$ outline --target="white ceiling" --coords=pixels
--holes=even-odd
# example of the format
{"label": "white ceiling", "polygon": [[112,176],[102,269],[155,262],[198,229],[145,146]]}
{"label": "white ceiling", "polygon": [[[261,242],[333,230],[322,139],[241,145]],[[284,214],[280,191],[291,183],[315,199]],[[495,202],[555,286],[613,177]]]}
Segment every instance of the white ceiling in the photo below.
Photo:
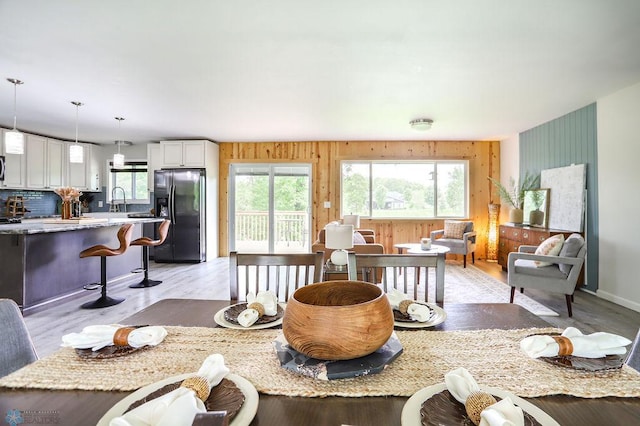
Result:
{"label": "white ceiling", "polygon": [[[302,0],[74,0],[0,0],[0,126],[13,126],[13,85],[4,79],[12,76],[26,82],[17,88],[18,129],[73,140],[75,132],[75,108],[70,101],[85,102],[79,111],[80,140],[108,144],[120,138],[138,143],[173,138],[206,138],[221,141],[383,140],[494,140],[508,137],[589,104],[599,98],[640,81],[640,0],[327,0],[311,2]],[[419,116],[435,120],[431,131],[413,132],[407,122]],[[126,118],[119,133],[115,115]]]}

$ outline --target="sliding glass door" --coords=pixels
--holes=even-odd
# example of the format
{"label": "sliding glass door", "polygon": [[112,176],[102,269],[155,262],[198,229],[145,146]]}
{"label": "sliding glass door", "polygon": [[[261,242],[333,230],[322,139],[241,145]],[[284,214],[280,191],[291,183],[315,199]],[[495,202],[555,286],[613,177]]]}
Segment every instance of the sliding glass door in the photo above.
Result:
{"label": "sliding glass door", "polygon": [[310,237],[311,164],[247,164],[230,165],[229,196],[229,243],[230,251],[262,253],[305,252],[310,251]]}

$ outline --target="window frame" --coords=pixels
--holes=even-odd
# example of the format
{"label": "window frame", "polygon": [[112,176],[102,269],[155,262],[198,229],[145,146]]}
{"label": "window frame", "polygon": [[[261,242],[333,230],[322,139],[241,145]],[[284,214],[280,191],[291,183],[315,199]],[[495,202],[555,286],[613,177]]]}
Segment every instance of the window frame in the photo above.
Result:
{"label": "window frame", "polygon": [[[343,168],[345,164],[353,164],[368,165],[369,169],[368,186],[368,214],[359,213],[361,217],[372,220],[424,220],[461,219],[469,217],[470,201],[470,192],[469,183],[470,181],[469,160],[460,158],[461,159],[422,159],[400,160],[352,160],[348,159],[340,160],[339,165],[339,181],[340,217],[352,213],[344,210],[345,206],[343,189],[344,183],[344,179]],[[428,164],[433,165],[434,192],[437,196],[438,184],[437,176],[438,174],[437,169],[439,164],[462,164],[464,176],[464,206],[462,215],[438,215],[438,196],[434,197],[434,216],[386,216],[382,217],[372,216],[373,210],[374,191],[373,182],[374,178],[372,169],[374,164]]]}
{"label": "window frame", "polygon": [[[142,166],[142,169],[131,168],[130,170],[144,171],[146,174],[145,178],[146,192],[146,198],[131,198],[127,197],[126,204],[151,204],[150,191],[148,184],[149,162],[145,159],[138,160],[134,159],[125,160],[125,169],[114,169],[113,164],[113,160],[109,159],[107,162],[108,183],[107,190],[107,198],[113,195],[117,196],[122,194],[121,193],[113,194],[113,188],[117,186],[115,181],[117,173],[130,173],[133,175],[131,180],[132,184],[131,188],[128,188],[131,194],[135,194],[137,189],[135,171],[131,172],[126,169],[127,166]],[[110,201],[117,203],[124,203],[124,200],[120,198],[114,198]]]}

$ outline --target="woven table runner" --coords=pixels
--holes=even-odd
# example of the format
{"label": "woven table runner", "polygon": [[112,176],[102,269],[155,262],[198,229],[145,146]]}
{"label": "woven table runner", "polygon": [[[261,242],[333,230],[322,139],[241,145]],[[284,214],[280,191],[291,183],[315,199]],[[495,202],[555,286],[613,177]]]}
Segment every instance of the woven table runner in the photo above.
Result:
{"label": "woven table runner", "polygon": [[180,327],[166,327],[169,336],[159,346],[118,358],[104,359],[82,359],[70,348],[63,348],[52,355],[0,379],[0,386],[11,388],[33,388],[59,390],[72,389],[114,391],[130,391],[172,376],[197,371],[206,357],[213,353],[221,353],[231,371],[249,380],[259,392],[266,394],[313,397],[332,396],[356,397],[365,396],[410,396],[421,388],[443,382],[444,374],[458,367],[466,367],[480,384],[506,390],[522,397],[531,397],[560,394],[591,398],[608,396],[629,397],[640,397],[640,373],[624,365],[622,369],[597,372],[589,372],[555,366],[543,361],[529,358],[519,348],[519,341],[530,334],[559,332],[557,328],[509,330],[451,331],[395,331],[405,351],[381,373],[353,378],[324,381],[296,374],[281,367],[275,353],[273,342],[282,330],[243,331],[220,328]]}

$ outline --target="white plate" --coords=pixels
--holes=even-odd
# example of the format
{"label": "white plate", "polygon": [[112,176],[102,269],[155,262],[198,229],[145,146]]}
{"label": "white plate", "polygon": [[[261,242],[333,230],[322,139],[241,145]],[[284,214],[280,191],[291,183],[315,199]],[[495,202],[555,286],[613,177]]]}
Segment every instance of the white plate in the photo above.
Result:
{"label": "white plate", "polygon": [[[229,426],[248,426],[254,418],[258,408],[259,396],[257,391],[253,385],[247,380],[242,377],[235,374],[229,373],[224,377],[235,383],[245,396],[245,401]],[[166,385],[183,380],[194,375],[194,373],[189,373],[168,378],[141,388],[126,397],[113,406],[100,420],[96,426],[108,426],[110,421],[114,418],[123,414],[131,404],[143,398]]]}
{"label": "white plate", "polygon": [[429,306],[434,312],[430,319],[425,322],[420,322],[416,321],[414,322],[394,321],[394,326],[402,328],[425,328],[434,326],[444,322],[447,316],[446,312],[440,306],[430,303],[417,302]]}
{"label": "white plate", "polygon": [[[433,396],[447,389],[445,384],[443,383],[421,389],[408,399],[403,408],[401,416],[401,426],[421,426],[422,422],[420,412],[423,402]],[[533,417],[544,426],[561,426],[554,419],[536,406],[521,398],[509,392],[491,387],[480,386],[481,390],[503,399],[509,397],[514,404]]]}
{"label": "white plate", "polygon": [[[244,327],[238,324],[232,323],[228,321],[224,318],[224,312],[231,307],[237,305],[232,305],[222,309],[215,314],[214,319],[217,324],[223,327],[232,329],[245,330],[250,330],[263,329],[275,327],[281,325],[283,321],[283,317],[280,318],[272,322],[261,324],[255,324],[249,327]],[[280,303],[281,308],[283,309],[287,308],[285,304]]]}

